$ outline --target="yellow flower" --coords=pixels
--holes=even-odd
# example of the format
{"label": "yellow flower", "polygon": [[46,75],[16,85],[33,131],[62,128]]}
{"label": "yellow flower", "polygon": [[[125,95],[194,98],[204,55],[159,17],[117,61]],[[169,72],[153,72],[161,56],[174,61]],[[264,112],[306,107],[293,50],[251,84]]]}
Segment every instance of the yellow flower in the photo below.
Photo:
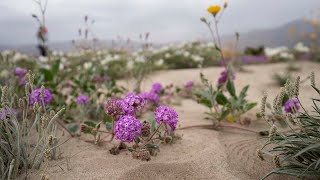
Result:
{"label": "yellow flower", "polygon": [[317,38],[317,34],[313,33],[309,35],[309,38],[312,39],[316,39]]}
{"label": "yellow flower", "polygon": [[235,118],[232,116],[228,116],[227,119],[227,121],[231,123],[235,122]]}
{"label": "yellow flower", "polygon": [[222,8],[218,5],[213,5],[215,6],[210,6],[207,10],[208,12],[214,15],[216,15],[221,9]]}

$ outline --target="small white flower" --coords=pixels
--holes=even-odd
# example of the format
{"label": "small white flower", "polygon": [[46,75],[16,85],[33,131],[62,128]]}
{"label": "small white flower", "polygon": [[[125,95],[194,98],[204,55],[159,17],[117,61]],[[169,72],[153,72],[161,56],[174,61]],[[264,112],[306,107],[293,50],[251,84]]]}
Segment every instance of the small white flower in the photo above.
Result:
{"label": "small white flower", "polygon": [[279,54],[281,58],[288,59],[294,59],[294,55],[287,52],[282,52]]}
{"label": "small white flower", "polygon": [[48,58],[43,56],[39,56],[39,60],[41,63],[45,63],[48,62]]}
{"label": "small white flower", "polygon": [[143,56],[139,56],[135,58],[136,63],[137,62],[141,62],[144,63],[146,61],[144,57]]}
{"label": "small white flower", "polygon": [[127,69],[131,70],[132,68],[133,70],[134,62],[131,60],[127,62]]}
{"label": "small white flower", "polygon": [[59,70],[63,70],[64,69],[64,65],[61,63],[60,62],[59,69]]}
{"label": "small white flower", "polygon": [[188,56],[189,58],[190,54],[188,51],[184,51],[183,54],[183,56],[187,58]]}
{"label": "small white flower", "polygon": [[9,71],[7,70],[3,70],[2,72],[1,70],[0,77],[4,78],[8,77],[9,73]]}
{"label": "small white flower", "polygon": [[301,42],[299,42],[294,46],[294,50],[295,50],[302,53],[307,53],[311,50]]}
{"label": "small white flower", "polygon": [[204,58],[198,55],[192,55],[191,57],[194,62],[198,62],[202,63],[204,60]]}
{"label": "small white flower", "polygon": [[67,60],[65,57],[62,57],[61,59],[61,63],[64,64],[66,64]]}
{"label": "small white flower", "polygon": [[267,57],[272,57],[278,55],[283,52],[287,52],[289,49],[287,47],[283,46],[279,47],[273,48],[265,48],[265,53]]}
{"label": "small white flower", "polygon": [[92,67],[92,63],[91,62],[88,62],[84,63],[84,67],[83,65],[84,69],[86,69],[87,70],[91,68]]}
{"label": "small white flower", "polygon": [[168,59],[172,56],[171,55],[170,53],[166,53],[164,57],[167,59]]}
{"label": "small white flower", "polygon": [[120,59],[120,55],[117,54],[113,56],[114,61],[115,60],[119,60]]}
{"label": "small white flower", "polygon": [[12,52],[10,50],[6,50],[1,53],[3,57],[4,56],[7,56],[11,54]]}
{"label": "small white flower", "polygon": [[159,60],[154,64],[157,66],[162,66],[164,62],[164,61],[165,60],[161,59]]}

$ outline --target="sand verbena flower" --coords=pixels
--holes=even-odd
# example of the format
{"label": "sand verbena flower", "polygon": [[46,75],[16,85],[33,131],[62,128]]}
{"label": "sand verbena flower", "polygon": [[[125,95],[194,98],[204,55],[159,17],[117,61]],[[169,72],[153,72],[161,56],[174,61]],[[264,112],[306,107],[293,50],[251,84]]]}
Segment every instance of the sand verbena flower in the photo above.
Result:
{"label": "sand verbena flower", "polygon": [[140,121],[134,117],[132,116],[127,115],[122,117],[117,121],[114,131],[115,135],[115,138],[124,142],[133,142],[134,139],[141,135],[142,125]]}
{"label": "sand verbena flower", "polygon": [[176,130],[175,129],[177,125],[178,120],[178,116],[177,112],[173,109],[166,106],[160,106],[156,108],[155,113],[155,119],[158,124],[161,124],[163,122],[165,124],[170,126],[172,130]]}
{"label": "sand verbena flower", "polygon": [[76,98],[76,103],[79,105],[85,105],[89,103],[90,99],[87,95],[81,95]]}
{"label": "sand verbena flower", "polygon": [[[50,103],[53,99],[53,97],[49,89],[43,88],[38,88],[34,90],[29,96],[30,105],[32,105],[36,102],[40,103],[41,105],[42,103],[42,99],[45,105],[46,105]],[[40,90],[43,89],[43,91]],[[41,93],[42,92],[44,93]]]}
{"label": "sand verbena flower", "polygon": [[104,106],[104,109],[106,113],[107,114],[114,117],[119,116],[124,114],[124,111],[122,107],[121,100],[114,99],[110,99]]}

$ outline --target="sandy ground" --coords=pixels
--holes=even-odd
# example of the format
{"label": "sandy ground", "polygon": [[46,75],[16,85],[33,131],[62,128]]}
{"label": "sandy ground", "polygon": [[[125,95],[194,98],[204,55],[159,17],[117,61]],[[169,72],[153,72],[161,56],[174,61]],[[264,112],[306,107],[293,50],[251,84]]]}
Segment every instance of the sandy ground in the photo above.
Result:
{"label": "sandy ground", "polygon": [[[225,129],[218,131],[203,129],[185,129],[177,132],[183,137],[173,145],[161,146],[161,152],[150,161],[146,162],[132,159],[130,153],[124,152],[117,156],[111,155],[108,150],[114,145],[108,144],[101,146],[95,146],[81,140],[74,138],[69,141],[62,147],[63,153],[63,159],[50,162],[47,169],[44,165],[41,172],[37,171],[32,175],[32,179],[38,179],[40,173],[46,174],[52,179],[129,179],[224,179],[259,179],[272,169],[271,157],[262,162],[256,156],[256,149],[260,147],[263,143],[260,137],[254,134],[231,129]],[[271,78],[272,73],[284,71],[286,64],[269,64],[267,65],[254,65],[245,67],[249,72],[238,72],[237,75],[236,85],[238,88],[250,83],[250,88],[248,94],[248,98],[252,101],[260,102],[262,91],[267,90],[271,101],[279,89],[274,83]],[[190,69],[186,70],[174,70],[157,72],[149,76],[143,85],[144,89],[148,90],[153,82],[158,82],[165,84],[173,83],[178,84],[183,84],[190,79],[199,83],[199,69]],[[179,114],[180,127],[198,124],[210,124],[210,121],[204,119],[205,108],[191,100],[183,100],[181,106],[174,107]],[[308,76],[312,70],[320,76],[320,65],[312,63],[300,63],[301,71],[294,73],[294,76],[300,75],[302,79]],[[307,102],[311,96],[315,94],[309,87],[309,81],[302,85],[301,90],[301,96],[302,102]],[[215,82],[222,68],[207,68],[202,70],[206,77]],[[248,127],[253,129],[260,130],[269,128],[263,121],[255,121]],[[248,113],[247,116],[254,118],[259,106]],[[293,179],[288,177],[273,176],[268,179]]]}

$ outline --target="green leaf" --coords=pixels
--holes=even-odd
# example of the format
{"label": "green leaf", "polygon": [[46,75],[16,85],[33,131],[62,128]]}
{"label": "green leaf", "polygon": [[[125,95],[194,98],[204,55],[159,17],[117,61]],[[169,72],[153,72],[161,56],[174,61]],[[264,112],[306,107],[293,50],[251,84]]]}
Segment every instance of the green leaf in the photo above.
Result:
{"label": "green leaf", "polygon": [[216,96],[216,100],[219,105],[226,105],[228,103],[228,99],[224,96],[222,92],[217,92]]}
{"label": "green leaf", "polygon": [[199,91],[201,92],[196,92],[195,95],[198,99],[198,103],[203,105],[209,108],[212,108],[213,104],[212,106],[211,99],[211,94],[210,96],[209,92],[205,91]]}
{"label": "green leaf", "polygon": [[236,93],[235,87],[234,84],[232,77],[232,68],[230,64],[228,67],[228,78],[227,85],[227,89],[230,95],[236,98],[237,98]]}
{"label": "green leaf", "polygon": [[95,123],[91,121],[85,121],[84,124],[89,125],[87,126],[95,128],[96,127],[96,123]]}
{"label": "green leaf", "polygon": [[240,101],[244,100],[245,96],[246,97],[248,89],[249,89],[249,85],[245,86],[241,91],[239,97]]}
{"label": "green leaf", "polygon": [[146,144],[146,147],[149,149],[159,149],[159,146],[155,144]]}
{"label": "green leaf", "polygon": [[80,127],[78,123],[71,123],[73,124],[68,124],[67,127],[68,130],[73,133],[77,133],[76,132]]}
{"label": "green leaf", "polygon": [[320,94],[320,90],[316,87],[315,86],[311,86],[319,93],[317,94]]}
{"label": "green leaf", "polygon": [[155,118],[153,113],[151,113],[150,112],[149,117],[147,120],[149,123],[151,127],[151,132],[155,132],[154,131],[157,127],[156,128],[156,123]]}
{"label": "green leaf", "polygon": [[236,97],[236,93],[233,81],[234,80],[230,79],[230,76],[227,83],[227,87],[226,85],[228,91],[231,96]]}
{"label": "green leaf", "polygon": [[295,155],[294,157],[298,157],[298,156],[302,155],[302,154],[314,149],[318,152],[320,149],[320,144],[314,144],[310,145],[300,151],[296,154]]}
{"label": "green leaf", "polygon": [[246,103],[244,106],[244,111],[248,111],[255,107],[257,104],[258,103]]}
{"label": "green leaf", "polygon": [[223,109],[220,115],[219,121],[220,119],[220,121],[226,118],[230,113],[231,112],[230,109],[225,109],[224,111]]}
{"label": "green leaf", "polygon": [[41,68],[40,70],[39,68],[39,72],[44,76],[45,81],[52,81],[54,76],[51,71],[47,69]]}
{"label": "green leaf", "polygon": [[112,122],[106,122],[105,125],[107,130],[110,130],[108,131],[112,130]]}
{"label": "green leaf", "polygon": [[140,142],[140,138],[135,138],[134,140],[136,144],[139,144]]}
{"label": "green leaf", "polygon": [[51,72],[53,75],[57,75],[57,74],[59,70],[60,64],[60,60],[59,59],[57,60],[53,63],[51,68]]}

